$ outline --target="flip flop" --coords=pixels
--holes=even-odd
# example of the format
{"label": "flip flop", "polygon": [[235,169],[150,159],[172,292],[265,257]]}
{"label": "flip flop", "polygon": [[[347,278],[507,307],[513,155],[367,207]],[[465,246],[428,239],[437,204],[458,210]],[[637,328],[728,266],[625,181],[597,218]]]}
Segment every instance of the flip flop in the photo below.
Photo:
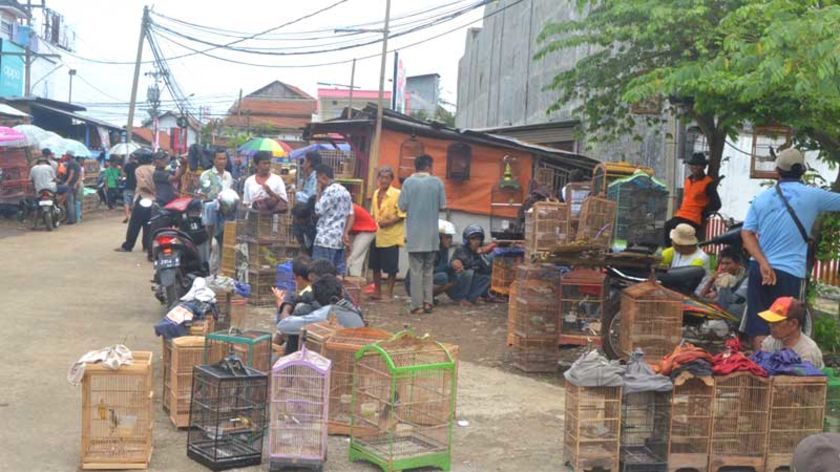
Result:
{"label": "flip flop", "polygon": [[416,315],[421,313],[423,312],[423,308],[421,307],[417,307],[419,308],[412,309],[410,312],[410,314]]}
{"label": "flip flop", "polygon": [[432,313],[433,309],[433,305],[429,304],[424,304],[423,308],[423,312],[427,314],[428,314]]}

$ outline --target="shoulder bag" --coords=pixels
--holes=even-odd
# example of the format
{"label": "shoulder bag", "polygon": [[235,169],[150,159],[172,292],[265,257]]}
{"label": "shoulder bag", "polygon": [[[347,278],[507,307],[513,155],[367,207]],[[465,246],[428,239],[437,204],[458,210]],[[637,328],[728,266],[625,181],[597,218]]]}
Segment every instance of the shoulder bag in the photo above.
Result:
{"label": "shoulder bag", "polygon": [[814,260],[816,246],[815,241],[809,235],[787,199],[782,192],[779,184],[774,185],[776,192],[784,204],[787,211],[793,220],[800,234],[807,246],[806,263],[806,277],[810,274]]}

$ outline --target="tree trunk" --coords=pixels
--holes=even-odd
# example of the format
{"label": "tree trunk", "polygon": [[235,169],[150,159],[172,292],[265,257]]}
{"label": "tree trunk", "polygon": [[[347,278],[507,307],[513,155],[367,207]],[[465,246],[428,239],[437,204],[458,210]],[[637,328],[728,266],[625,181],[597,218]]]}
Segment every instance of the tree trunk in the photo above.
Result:
{"label": "tree trunk", "polygon": [[726,138],[726,133],[717,127],[715,117],[711,115],[697,115],[692,113],[694,119],[703,134],[706,138],[709,149],[709,157],[708,155],[709,164],[706,173],[716,180],[719,176],[720,165]]}

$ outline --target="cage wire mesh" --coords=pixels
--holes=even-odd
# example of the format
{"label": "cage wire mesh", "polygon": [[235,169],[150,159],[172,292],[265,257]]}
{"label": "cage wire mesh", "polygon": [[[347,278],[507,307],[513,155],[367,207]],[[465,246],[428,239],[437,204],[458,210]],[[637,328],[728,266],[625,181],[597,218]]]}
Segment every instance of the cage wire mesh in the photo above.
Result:
{"label": "cage wire mesh", "polygon": [[152,449],[153,408],[152,377],[152,352],[134,351],[132,364],[112,370],[101,364],[87,364],[81,383],[82,388],[81,469],[126,469],[147,468],[151,457]]}
{"label": "cage wire mesh", "polygon": [[244,364],[261,372],[270,372],[271,364],[271,333],[254,330],[239,331],[238,329],[225,332],[219,331],[207,335],[204,350],[204,364],[216,364],[230,354],[235,354]]}
{"label": "cage wire mesh", "polygon": [[355,354],[351,427],[350,460],[368,460],[387,472],[422,467],[437,467],[449,471],[450,464],[452,423],[456,396],[456,365],[450,353],[440,344],[427,339],[421,339],[408,332],[401,332],[390,339],[365,346]]}
{"label": "cage wire mesh", "polygon": [[237,266],[247,265],[249,272],[256,273],[270,272],[271,274],[275,274],[276,266],[296,257],[299,251],[298,247],[289,243],[261,242],[252,242],[246,241],[239,245],[240,249],[237,253]]}
{"label": "cage wire mesh", "polygon": [[333,319],[319,323],[315,323],[307,325],[303,328],[304,332],[304,344],[309,351],[324,355],[324,349],[327,340],[338,331],[342,327]]}
{"label": "cage wire mesh", "polygon": [[682,295],[667,289],[652,281],[647,281],[625,288],[621,293],[621,322],[619,332],[619,344],[623,353],[630,353],[639,347],[650,358],[660,358],[672,352],[682,339]]}
{"label": "cage wire mesh", "polygon": [[671,407],[668,462],[670,471],[676,471],[682,468],[693,469],[699,472],[705,472],[707,468],[710,448],[711,426],[714,389],[714,383],[711,377],[695,377],[682,381],[675,378]]}
{"label": "cage wire mesh", "polygon": [[161,336],[162,342],[162,348],[161,352],[162,364],[162,387],[161,398],[163,411],[168,414],[170,410],[170,393],[171,389],[170,382],[171,360],[171,340]]}
{"label": "cage wire mesh", "polygon": [[490,290],[495,293],[504,296],[509,296],[510,292],[510,287],[516,278],[518,266],[524,261],[523,257],[519,256],[508,257],[500,256],[493,257],[491,277],[491,285]]}
{"label": "cage wire mesh", "polygon": [[331,361],[317,353],[304,349],[278,359],[272,369],[269,441],[270,471],[290,467],[311,467],[320,470],[326,460],[327,446],[327,427],[329,412],[329,397]]}
{"label": "cage wire mesh", "polygon": [[243,329],[246,320],[247,306],[247,300],[232,292],[216,291],[216,297],[217,301],[216,306],[217,319],[213,330],[223,331],[228,330],[232,327],[238,329]]}
{"label": "cage wire mesh", "polygon": [[357,158],[355,153],[351,150],[346,151],[337,149],[333,150],[318,150],[321,155],[322,163],[328,165],[332,168],[334,174],[334,178],[352,178],[356,176]]}
{"label": "cage wire mesh", "polygon": [[517,320],[517,314],[516,303],[513,303],[517,295],[517,289],[518,283],[515,279],[511,285],[509,295],[510,302],[508,303],[507,324],[507,333],[506,342],[507,346],[512,347],[514,342],[515,332]]}
{"label": "cage wire mesh", "polygon": [[613,239],[618,247],[628,247],[632,245],[653,245],[658,246],[661,242],[667,216],[668,192],[665,184],[643,172],[638,172],[630,176],[613,182],[608,186],[607,197],[616,202],[617,208]]}
{"label": "cage wire mesh", "polygon": [[621,429],[620,438],[620,472],[667,472],[669,420],[671,392],[648,392],[625,394],[622,400]]}
{"label": "cage wire mesh", "polygon": [[835,432],[840,433],[840,374],[840,370],[829,367],[822,370],[827,376],[827,387],[826,414],[824,432]]}
{"label": "cage wire mesh", "polygon": [[582,204],[580,218],[576,234],[576,241],[587,241],[605,249],[609,249],[611,245],[613,236],[616,211],[616,203],[606,198],[591,196],[586,198]]}
{"label": "cage wire mesh", "polygon": [[770,385],[771,390],[770,413],[766,461],[766,471],[776,472],[779,468],[791,468],[793,452],[801,440],[808,436],[822,432],[824,424],[826,406],[825,402],[827,385],[826,378],[818,377],[773,376]]}
{"label": "cage wire mesh", "polygon": [[244,365],[233,355],[216,364],[198,366],[194,368],[189,430],[187,440],[187,453],[190,458],[214,470],[219,470],[260,464],[263,442],[267,425],[267,408],[268,378],[266,374]]}
{"label": "cage wire mesh", "polygon": [[265,213],[253,210],[248,210],[241,213],[237,222],[237,232],[236,237],[238,242],[251,242],[296,245],[296,240],[292,231],[292,217],[290,213]]}
{"label": "cage wire mesh", "polygon": [[189,425],[190,398],[192,386],[193,367],[202,363],[205,340],[203,336],[184,336],[171,340],[171,357],[169,378],[170,382],[170,388],[168,392],[170,409],[169,414],[171,422],[178,428],[183,428]]}
{"label": "cage wire mesh", "polygon": [[249,283],[251,287],[251,291],[250,295],[247,299],[247,304],[258,307],[267,307],[274,306],[275,300],[272,290],[276,282],[276,271],[263,271],[256,273],[251,272],[247,270],[239,273],[239,279],[244,282]]}
{"label": "cage wire mesh", "polygon": [[564,457],[573,471],[580,471],[600,468],[612,471],[618,471],[619,460],[622,402],[622,387],[581,387],[566,381],[565,388],[565,408]]}
{"label": "cage wire mesh", "polygon": [[582,268],[577,268],[565,274],[560,283],[560,325],[558,341],[560,345],[567,344],[587,345],[591,342],[596,345],[600,345],[604,310],[608,293],[606,282],[606,275],[600,271]]}
{"label": "cage wire mesh", "polygon": [[566,203],[566,208],[567,212],[566,219],[568,225],[567,236],[568,241],[575,241],[579,225],[582,206],[583,202],[591,193],[591,182],[572,182],[565,185],[562,189],[564,193],[563,198]]}
{"label": "cage wire mesh", "polygon": [[536,202],[525,214],[525,241],[526,251],[529,256],[548,252],[556,246],[563,243],[569,239],[568,213],[566,204],[557,202]]}
{"label": "cage wire mesh", "polygon": [[716,471],[725,466],[753,467],[757,471],[764,470],[770,405],[770,380],[758,377],[746,372],[739,372],[729,375],[715,378],[709,471]]}
{"label": "cage wire mesh", "polygon": [[558,308],[560,292],[560,281],[563,273],[559,267],[548,264],[528,264],[519,266],[517,277],[517,288],[515,297],[512,297],[510,302],[514,306],[513,332],[511,353],[512,365],[525,372],[551,372],[556,371],[560,353],[557,344],[560,318]]}

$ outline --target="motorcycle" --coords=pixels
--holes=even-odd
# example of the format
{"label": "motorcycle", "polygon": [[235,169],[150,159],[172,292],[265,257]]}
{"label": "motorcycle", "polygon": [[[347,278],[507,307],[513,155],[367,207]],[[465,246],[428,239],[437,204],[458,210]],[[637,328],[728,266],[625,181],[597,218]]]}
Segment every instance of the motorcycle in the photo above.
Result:
{"label": "motorcycle", "polygon": [[195,278],[209,276],[209,237],[205,227],[201,220],[201,201],[188,197],[183,197],[174,200],[161,209],[150,219],[151,239],[151,251],[155,272],[152,289],[157,299],[168,308],[173,307],[190,288]]}
{"label": "motorcycle", "polygon": [[66,215],[64,208],[58,204],[55,193],[47,189],[43,189],[39,191],[37,196],[33,198],[27,198],[20,202],[19,215],[19,219],[22,221],[31,216],[32,218],[32,230],[36,229],[41,222],[48,232],[58,228],[63,221]]}

